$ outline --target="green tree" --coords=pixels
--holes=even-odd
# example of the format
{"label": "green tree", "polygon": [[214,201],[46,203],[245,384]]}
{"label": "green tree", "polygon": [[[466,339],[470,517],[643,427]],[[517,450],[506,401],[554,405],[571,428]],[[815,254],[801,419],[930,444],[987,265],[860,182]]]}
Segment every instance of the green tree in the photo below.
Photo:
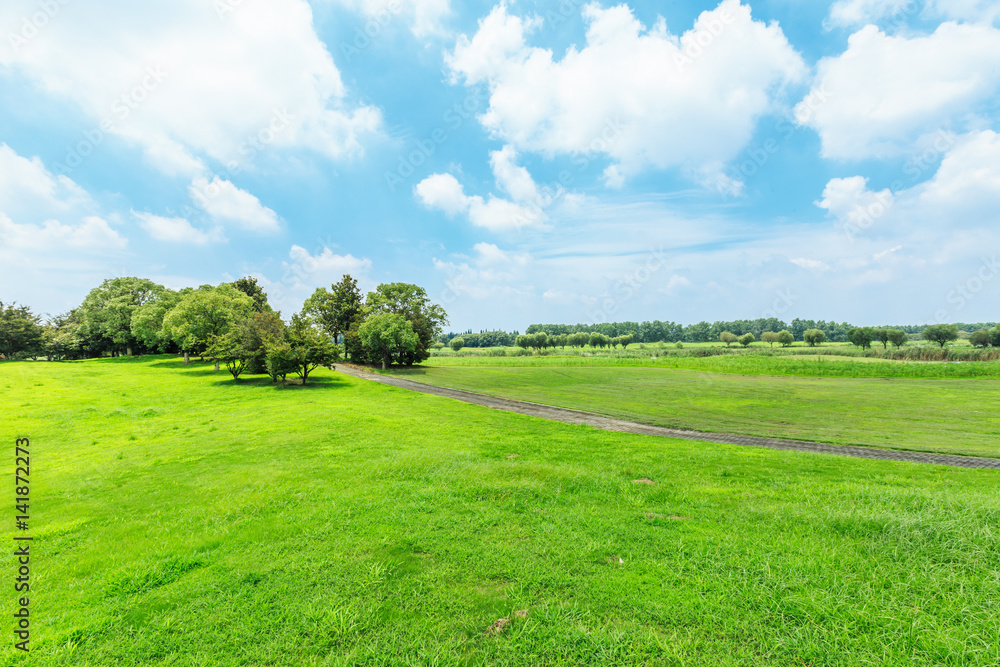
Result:
{"label": "green tree", "polygon": [[100,351],[110,351],[114,353],[124,353],[131,356],[138,342],[132,330],[132,317],[139,308],[163,294],[166,288],[149,280],[133,277],[122,277],[105,280],[99,287],[92,289],[80,307],[82,319],[81,334],[87,341],[88,347]]}
{"label": "green tree", "polygon": [[332,285],[329,291],[324,288],[318,288],[306,301],[303,307],[303,312],[314,320],[336,343],[341,335],[346,338],[352,324],[362,319],[363,311],[362,297],[357,285],[357,281],[348,274],[343,276],[340,282]]}
{"label": "green tree", "polygon": [[931,342],[939,344],[942,349],[948,343],[959,339],[959,331],[957,325],[936,324],[926,327],[922,333],[924,338]]}
{"label": "green tree", "polygon": [[794,336],[791,332],[785,329],[777,333],[778,338],[778,342],[784,347],[788,347],[792,345],[795,340]]}
{"label": "green tree", "polygon": [[45,331],[38,316],[34,315],[28,306],[18,306],[15,302],[5,306],[0,301],[0,352],[7,361],[12,360],[20,356],[31,356],[36,355],[42,351]]}
{"label": "green tree", "polygon": [[456,337],[451,341],[450,346],[453,351],[457,352],[461,350],[464,346],[464,339],[461,337]]}
{"label": "green tree", "polygon": [[435,337],[440,335],[442,326],[448,323],[447,314],[441,306],[431,303],[424,289],[416,285],[401,283],[381,284],[367,295],[365,306],[368,317],[381,314],[401,314],[411,325],[412,329],[417,336],[417,345],[411,349],[407,348],[402,354],[401,364],[409,365],[425,360],[430,356],[430,347]]}
{"label": "green tree", "polygon": [[253,312],[250,317],[238,322],[234,329],[237,339],[238,351],[245,364],[245,373],[253,375],[267,372],[267,355],[270,348],[285,341],[285,335],[286,325],[275,311]]}
{"label": "green tree", "polygon": [[985,329],[981,329],[971,334],[969,338],[970,345],[983,348],[990,346],[991,342],[991,338],[989,330]]}
{"label": "green tree", "polygon": [[272,312],[272,309],[268,302],[268,298],[262,287],[259,286],[256,278],[248,276],[239,279],[231,283],[234,288],[250,297],[253,301],[253,310],[259,313]]}
{"label": "green tree", "polygon": [[[253,299],[234,288],[231,284],[225,283],[216,287],[204,285],[182,296],[178,304],[165,315],[163,322],[164,333],[184,352],[186,363],[190,353],[204,353],[215,340],[225,334],[239,322],[250,317],[253,310]],[[216,359],[216,371],[220,368]]]}
{"label": "green tree", "polygon": [[247,369],[246,358],[237,329],[235,327],[214,338],[208,348],[207,352],[217,363],[221,362],[225,364],[227,370],[232,374],[234,381],[238,381],[239,376]]}
{"label": "green tree", "polygon": [[873,328],[873,340],[877,341],[883,344],[883,348],[887,349],[888,345],[891,341],[890,330],[884,327]]}
{"label": "green tree", "polygon": [[719,336],[719,340],[725,344],[727,348],[733,343],[738,341],[738,339],[736,335],[728,331],[722,331]]}
{"label": "green tree", "polygon": [[622,346],[626,351],[628,346],[634,342],[634,335],[630,333],[619,337],[619,344],[623,345]]}
{"label": "green tree", "polygon": [[826,335],[823,330],[815,328],[807,329],[803,334],[803,339],[807,344],[808,346],[812,347],[820,345],[825,341]]}
{"label": "green tree", "polygon": [[753,333],[746,333],[738,338],[738,343],[745,348],[755,342],[755,337]]}
{"label": "green tree", "polygon": [[905,331],[898,329],[889,330],[889,340],[897,349],[905,345],[909,340],[909,336]]}
{"label": "green tree", "polygon": [[131,323],[132,335],[141,346],[151,351],[162,352],[167,351],[172,342],[163,327],[163,321],[167,313],[177,305],[184,295],[193,291],[189,288],[176,292],[165,288],[161,293],[135,310],[132,316]]}
{"label": "green tree", "polygon": [[381,360],[383,371],[394,362],[401,364],[407,364],[420,343],[419,335],[414,331],[412,323],[403,315],[396,313],[381,313],[369,317],[361,324],[358,331],[361,341],[368,350],[372,358]]}
{"label": "green tree", "polygon": [[308,317],[302,314],[295,314],[285,333],[285,342],[290,349],[290,358],[294,363],[294,371],[302,380],[302,385],[306,384],[309,374],[317,368],[331,366],[340,360],[341,352],[339,346],[333,343],[329,336],[324,332],[319,331],[312,323]]}
{"label": "green tree", "polygon": [[769,331],[763,333],[761,337],[762,342],[769,344],[772,349],[775,343],[780,342],[779,334],[774,332]]}
{"label": "green tree", "polygon": [[870,348],[872,342],[875,338],[875,331],[870,327],[857,327],[850,330],[847,336],[849,341],[856,346],[865,349]]}
{"label": "green tree", "polygon": [[996,347],[1000,347],[1000,323],[994,327],[995,328],[990,329],[990,341],[992,346]]}

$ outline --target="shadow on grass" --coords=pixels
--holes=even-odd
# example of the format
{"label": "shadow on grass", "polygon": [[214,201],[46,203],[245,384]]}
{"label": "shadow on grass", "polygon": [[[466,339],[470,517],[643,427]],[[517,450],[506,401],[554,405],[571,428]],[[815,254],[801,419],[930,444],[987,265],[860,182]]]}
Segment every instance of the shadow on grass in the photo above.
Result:
{"label": "shadow on grass", "polygon": [[350,384],[344,380],[343,376],[318,375],[309,377],[307,382],[304,386],[300,378],[289,378],[284,385],[272,382],[270,376],[242,376],[235,382],[227,372],[225,378],[221,378],[216,382],[212,383],[213,386],[218,386],[260,390],[295,391],[306,391],[347,388]]}

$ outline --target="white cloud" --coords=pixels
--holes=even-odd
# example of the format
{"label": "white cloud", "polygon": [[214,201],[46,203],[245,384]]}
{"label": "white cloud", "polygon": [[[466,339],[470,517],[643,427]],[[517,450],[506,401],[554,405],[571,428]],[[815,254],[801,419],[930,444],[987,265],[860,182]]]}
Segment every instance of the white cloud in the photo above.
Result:
{"label": "white cloud", "polygon": [[548,220],[545,210],[565,194],[563,190],[552,191],[548,188],[539,188],[526,169],[516,164],[517,154],[513,147],[508,145],[497,151],[491,152],[491,165],[498,188],[510,196],[510,200],[491,195],[487,198],[466,195],[463,186],[452,174],[433,174],[414,186],[414,195],[428,208],[441,210],[450,216],[465,213],[474,225],[497,231],[504,231],[540,225]]}
{"label": "white cloud", "polygon": [[815,203],[818,207],[826,209],[832,215],[849,223],[867,216],[881,217],[891,208],[894,202],[893,193],[887,188],[879,192],[872,192],[867,189],[868,179],[860,176],[830,179],[823,192],[823,199]]}
{"label": "white cloud", "polygon": [[90,209],[94,204],[87,193],[67,176],[58,176],[49,171],[37,156],[29,159],[19,155],[5,143],[0,143],[0,211],[22,220],[39,221],[45,217],[70,213],[80,209]]}
{"label": "white cloud", "polygon": [[277,214],[272,210],[262,205],[257,197],[216,176],[211,182],[204,178],[195,178],[188,189],[193,201],[216,222],[232,224],[243,230],[258,233],[273,233],[279,231],[281,227]]}
{"label": "white cloud", "polygon": [[913,0],[839,0],[831,6],[827,26],[854,27],[878,22],[883,19],[895,16],[908,10],[908,8],[914,6]]}
{"label": "white cloud", "polygon": [[452,14],[451,0],[335,0],[336,3],[364,15],[367,20],[363,33],[370,39],[375,38],[392,23],[398,19],[406,21],[414,35],[419,38],[442,36],[448,33],[445,23]]}
{"label": "white cloud", "polygon": [[802,104],[796,109],[801,120],[820,134],[824,157],[840,159],[860,159],[895,155],[929,144],[941,129],[970,130],[982,124],[987,105],[991,104],[1000,88],[1000,30],[987,26],[944,23],[931,35],[910,38],[887,35],[874,26],[865,27],[851,36],[847,50],[841,55],[820,60],[812,94],[821,94],[825,102],[807,109]]}
{"label": "white cloud", "polygon": [[282,282],[293,289],[308,287],[314,288],[320,285],[336,282],[345,274],[351,274],[356,277],[369,272],[372,266],[371,260],[366,258],[357,258],[350,254],[340,256],[325,246],[318,254],[314,255],[301,246],[293,245],[289,253],[290,262],[283,262],[284,276]]}
{"label": "white cloud", "polygon": [[829,266],[825,262],[818,260],[803,258],[796,258],[790,260],[791,263],[801,268],[820,272],[829,270]]}
{"label": "white cloud", "polygon": [[185,218],[167,218],[143,212],[133,212],[133,214],[139,222],[140,226],[147,231],[152,238],[163,242],[191,245],[206,245],[210,243],[224,241],[225,239],[220,229],[214,229],[207,232],[196,229]]}
{"label": "white cloud", "polygon": [[1000,5],[994,0],[928,0],[924,11],[931,16],[954,20],[989,23],[997,21],[1000,16]]}
{"label": "white cloud", "polygon": [[[313,28],[311,8],[306,0],[257,0],[235,3],[176,0],[166,5],[155,6],[119,0],[97,0],[86,3],[59,4],[59,12],[23,44],[12,44],[5,38],[0,45],[0,65],[25,77],[54,96],[68,100],[90,118],[95,131],[122,136],[145,149],[150,160],[166,173],[198,174],[203,154],[220,162],[243,161],[248,140],[256,138],[279,147],[310,148],[336,159],[360,153],[363,136],[380,128],[381,114],[376,108],[351,103],[337,67]],[[0,34],[20,33],[22,20],[40,10],[35,0],[7,0],[0,5]],[[284,119],[279,132],[272,132],[276,117]]]}
{"label": "white cloud", "polygon": [[25,263],[30,263],[36,258],[45,261],[42,255],[46,255],[51,259],[58,257],[61,251],[85,251],[98,254],[109,254],[127,247],[127,240],[111,227],[106,220],[96,216],[87,216],[78,224],[64,224],[55,220],[49,220],[39,225],[27,224],[16,224],[5,214],[0,211],[0,256],[4,256],[6,261],[14,261],[16,255],[25,252],[31,253],[18,257]]}
{"label": "white cloud", "polygon": [[509,16],[506,5],[499,5],[481,22],[474,37],[461,36],[447,59],[454,80],[470,85],[489,84],[490,108],[479,119],[488,130],[518,149],[549,154],[601,154],[620,166],[606,175],[611,186],[620,185],[623,178],[647,167],[682,167],[701,180],[711,178],[748,143],[758,119],[776,107],[775,92],[785,84],[800,80],[807,69],[778,26],[752,21],[749,7],[734,0],[724,0],[715,11],[702,13],[693,28],[679,37],[668,32],[662,19],[649,30],[637,21],[626,4],[606,9],[590,3],[582,11],[588,26],[585,48],[572,47],[556,62],[551,51],[527,45],[527,36],[540,25],[540,19]]}

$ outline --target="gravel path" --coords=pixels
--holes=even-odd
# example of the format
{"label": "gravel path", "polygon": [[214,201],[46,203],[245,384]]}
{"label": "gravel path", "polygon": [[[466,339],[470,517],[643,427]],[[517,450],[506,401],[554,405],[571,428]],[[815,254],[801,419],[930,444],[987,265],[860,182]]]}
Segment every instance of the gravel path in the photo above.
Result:
{"label": "gravel path", "polygon": [[830,454],[860,458],[934,464],[960,467],[1000,470],[1000,459],[974,457],[890,450],[858,446],[840,446],[804,441],[705,432],[661,427],[608,417],[588,412],[528,402],[505,399],[467,391],[441,387],[399,378],[386,376],[355,366],[338,364],[335,370],[354,377],[415,391],[454,399],[487,407],[572,424],[583,424],[604,430],[746,446],[764,447],[772,449]]}

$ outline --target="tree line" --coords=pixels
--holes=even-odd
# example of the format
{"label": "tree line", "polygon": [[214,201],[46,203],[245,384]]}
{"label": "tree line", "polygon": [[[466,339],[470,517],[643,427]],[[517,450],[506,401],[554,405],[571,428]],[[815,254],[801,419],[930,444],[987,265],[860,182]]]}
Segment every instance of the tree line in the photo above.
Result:
{"label": "tree line", "polygon": [[443,309],[429,300],[423,287],[404,283],[383,284],[363,297],[354,278],[346,274],[338,284],[318,289],[306,301],[302,310],[286,322],[270,305],[266,294],[252,276],[214,286],[208,285],[175,291],[146,279],[130,277],[108,279],[88,293],[81,306],[45,322],[27,306],[0,303],[0,353],[7,359],[44,357],[52,361],[151,353],[179,353],[187,363],[192,355],[214,359],[217,371],[224,364],[235,380],[245,374],[268,374],[276,383],[295,373],[305,383],[313,369],[334,364],[344,353],[357,363],[414,364],[429,358],[431,346],[448,317]]}

